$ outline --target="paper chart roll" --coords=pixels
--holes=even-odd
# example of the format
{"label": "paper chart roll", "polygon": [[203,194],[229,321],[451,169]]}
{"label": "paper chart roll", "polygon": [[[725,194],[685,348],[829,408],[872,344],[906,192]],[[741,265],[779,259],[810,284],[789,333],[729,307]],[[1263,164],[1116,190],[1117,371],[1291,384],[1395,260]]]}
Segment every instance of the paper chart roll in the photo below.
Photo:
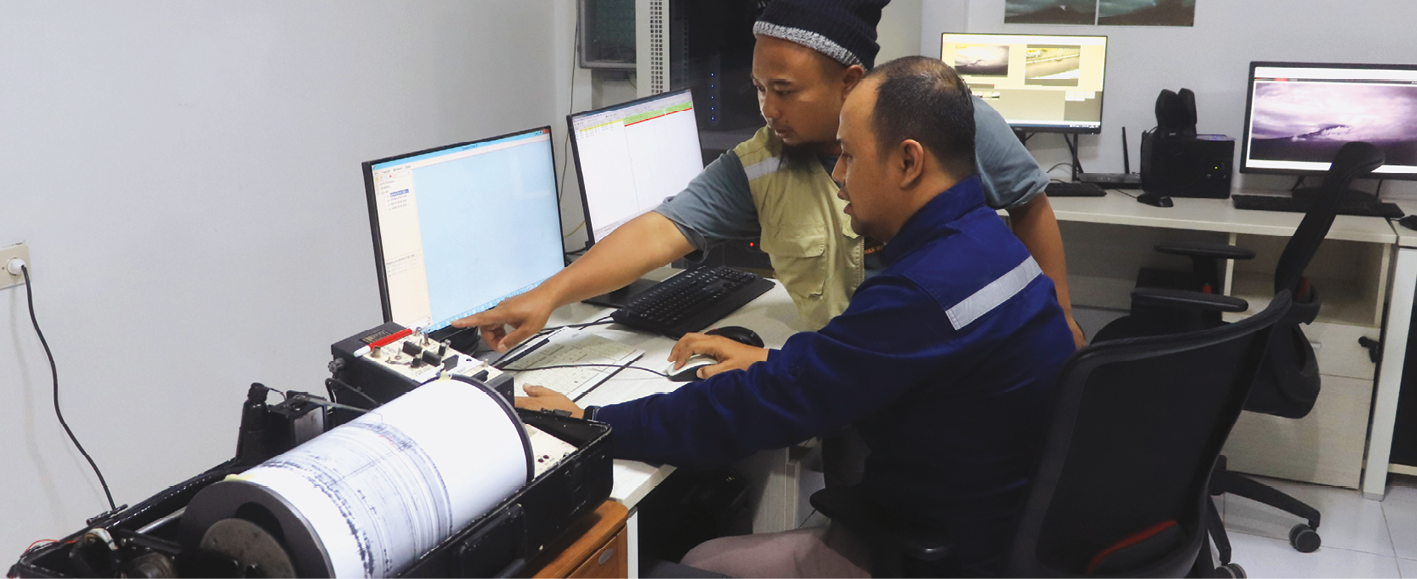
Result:
{"label": "paper chart roll", "polygon": [[385,577],[395,575],[446,538],[496,506],[532,479],[531,447],[523,426],[510,405],[492,390],[459,381],[434,381],[250,470],[204,489],[192,501],[183,522],[184,533],[229,517],[261,517],[263,508],[279,523],[289,553],[301,575],[329,575],[337,577]]}

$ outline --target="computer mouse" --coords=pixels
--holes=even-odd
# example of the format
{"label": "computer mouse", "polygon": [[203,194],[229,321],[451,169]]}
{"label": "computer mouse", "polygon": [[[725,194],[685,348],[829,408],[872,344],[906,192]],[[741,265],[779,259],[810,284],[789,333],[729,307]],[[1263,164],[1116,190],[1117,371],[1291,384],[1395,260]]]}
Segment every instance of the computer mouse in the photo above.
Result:
{"label": "computer mouse", "polygon": [[1406,216],[1398,220],[1398,223],[1404,227],[1413,230],[1417,230],[1417,214]]}
{"label": "computer mouse", "polygon": [[1137,201],[1146,204],[1157,207],[1173,207],[1173,203],[1171,198],[1167,196],[1153,193],[1143,193],[1137,197]]}
{"label": "computer mouse", "polygon": [[763,340],[753,330],[738,326],[727,326],[709,330],[704,334],[709,335],[721,336],[749,346],[761,348],[765,345]]}
{"label": "computer mouse", "polygon": [[664,372],[668,376],[669,380],[676,382],[686,382],[698,380],[697,370],[702,367],[718,364],[717,360],[706,355],[699,354],[690,356],[682,368],[676,369],[674,367],[675,362],[671,361]]}

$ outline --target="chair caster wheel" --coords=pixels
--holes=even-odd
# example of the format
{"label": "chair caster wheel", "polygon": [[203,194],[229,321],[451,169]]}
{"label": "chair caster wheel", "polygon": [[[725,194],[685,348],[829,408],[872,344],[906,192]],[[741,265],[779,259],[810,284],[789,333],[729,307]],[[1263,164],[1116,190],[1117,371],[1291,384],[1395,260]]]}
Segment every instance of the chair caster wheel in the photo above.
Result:
{"label": "chair caster wheel", "polygon": [[1243,579],[1247,577],[1247,575],[1243,567],[1235,563],[1230,563],[1222,566],[1217,569],[1217,577],[1227,577],[1233,579]]}
{"label": "chair caster wheel", "polygon": [[1289,541],[1296,550],[1303,553],[1310,553],[1319,549],[1321,545],[1321,538],[1315,530],[1307,525],[1301,523],[1293,527],[1289,534]]}

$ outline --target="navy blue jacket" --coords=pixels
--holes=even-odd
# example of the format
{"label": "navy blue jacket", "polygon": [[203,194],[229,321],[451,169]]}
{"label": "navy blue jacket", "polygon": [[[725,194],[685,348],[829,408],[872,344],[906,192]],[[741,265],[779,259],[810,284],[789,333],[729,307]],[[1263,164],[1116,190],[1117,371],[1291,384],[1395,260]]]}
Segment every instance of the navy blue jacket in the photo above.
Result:
{"label": "navy blue jacket", "polygon": [[846,311],[821,330],[796,334],[762,363],[683,386],[677,391],[601,408],[595,418],[613,425],[612,452],[616,457],[694,467],[721,466],[761,450],[788,446],[854,423],[871,450],[861,485],[882,505],[899,514],[975,535],[987,530],[1001,551],[1001,533],[1022,501],[1024,483],[1036,455],[1058,372],[1075,347],[1052,283],[992,209],[986,207],[980,182],[975,176],[938,195],[915,214],[880,252],[887,269],[859,285]]}

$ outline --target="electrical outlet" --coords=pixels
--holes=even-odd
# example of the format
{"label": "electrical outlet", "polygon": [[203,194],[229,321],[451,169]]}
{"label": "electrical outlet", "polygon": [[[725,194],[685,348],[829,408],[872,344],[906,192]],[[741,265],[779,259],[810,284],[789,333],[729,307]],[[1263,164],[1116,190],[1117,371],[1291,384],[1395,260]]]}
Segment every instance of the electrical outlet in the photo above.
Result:
{"label": "electrical outlet", "polygon": [[10,274],[7,267],[12,258],[18,258],[25,261],[28,270],[33,271],[33,264],[30,260],[28,245],[21,243],[0,249],[0,289],[8,288],[17,285],[23,284],[25,280],[23,274]]}

